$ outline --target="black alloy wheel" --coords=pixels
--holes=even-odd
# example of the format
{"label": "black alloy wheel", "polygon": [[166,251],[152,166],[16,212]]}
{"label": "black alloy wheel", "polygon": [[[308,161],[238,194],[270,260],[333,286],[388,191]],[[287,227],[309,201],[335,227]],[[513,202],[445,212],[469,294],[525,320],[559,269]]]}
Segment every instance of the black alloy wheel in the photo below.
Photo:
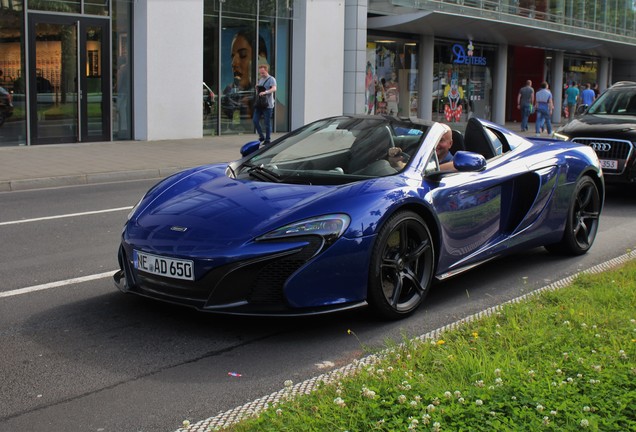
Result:
{"label": "black alloy wheel", "polygon": [[546,246],[550,252],[567,254],[572,255],[580,255],[586,253],[591,247],[595,239],[598,228],[600,214],[602,205],[600,195],[597,187],[594,181],[588,176],[581,177],[575,186],[568,213],[565,230],[562,240],[558,243]]}
{"label": "black alloy wheel", "polygon": [[381,229],[376,240],[372,253],[369,275],[368,300],[370,305],[379,316],[386,319],[397,319],[407,316],[416,310],[423,301],[431,285],[434,271],[434,264],[435,254],[431,234],[426,224],[420,216],[411,211],[401,211],[392,216]]}

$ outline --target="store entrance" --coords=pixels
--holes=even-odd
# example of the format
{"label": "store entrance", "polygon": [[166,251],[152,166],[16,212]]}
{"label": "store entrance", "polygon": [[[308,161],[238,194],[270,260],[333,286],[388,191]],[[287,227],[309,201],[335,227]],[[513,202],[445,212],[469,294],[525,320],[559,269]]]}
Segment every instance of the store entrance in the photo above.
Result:
{"label": "store entrance", "polygon": [[30,144],[67,143],[93,141],[109,141],[111,133],[109,74],[110,66],[108,51],[109,29],[108,20],[102,19],[40,14],[29,14],[29,68],[28,79],[30,114]]}

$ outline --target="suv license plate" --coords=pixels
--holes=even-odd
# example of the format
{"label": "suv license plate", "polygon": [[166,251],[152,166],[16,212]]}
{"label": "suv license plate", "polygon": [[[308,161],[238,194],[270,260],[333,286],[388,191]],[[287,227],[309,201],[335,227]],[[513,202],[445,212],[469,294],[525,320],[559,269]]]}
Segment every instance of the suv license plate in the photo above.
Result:
{"label": "suv license plate", "polygon": [[616,160],[602,160],[601,158],[600,162],[601,168],[606,169],[612,169],[617,170],[618,168],[618,161]]}
{"label": "suv license plate", "polygon": [[134,268],[138,270],[157,275],[172,278],[186,280],[194,280],[194,266],[193,261],[181,259],[159,256],[134,250],[133,253]]}

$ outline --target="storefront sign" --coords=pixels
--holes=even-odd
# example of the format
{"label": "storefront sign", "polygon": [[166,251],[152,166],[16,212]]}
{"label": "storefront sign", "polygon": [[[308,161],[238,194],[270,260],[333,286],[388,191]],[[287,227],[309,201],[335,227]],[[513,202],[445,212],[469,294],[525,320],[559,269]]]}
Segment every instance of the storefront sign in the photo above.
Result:
{"label": "storefront sign", "polygon": [[473,48],[472,41],[470,41],[468,47],[468,54],[464,47],[460,44],[454,44],[452,48],[454,58],[453,63],[458,64],[485,66],[487,65],[487,61],[486,57],[473,56]]}

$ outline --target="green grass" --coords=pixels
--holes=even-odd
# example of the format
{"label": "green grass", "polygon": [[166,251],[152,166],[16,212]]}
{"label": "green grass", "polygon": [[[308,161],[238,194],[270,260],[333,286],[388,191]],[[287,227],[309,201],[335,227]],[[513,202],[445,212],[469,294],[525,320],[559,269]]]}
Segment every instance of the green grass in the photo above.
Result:
{"label": "green grass", "polygon": [[[444,332],[435,340],[418,338],[390,347],[359,365],[357,372],[320,385],[311,394],[289,397],[250,418],[221,430],[230,431],[570,431],[636,431],[636,262],[632,261],[621,267],[604,273],[579,276],[570,286],[553,291],[545,291],[520,302],[505,305],[492,314]],[[291,393],[292,382],[285,384]]]}

